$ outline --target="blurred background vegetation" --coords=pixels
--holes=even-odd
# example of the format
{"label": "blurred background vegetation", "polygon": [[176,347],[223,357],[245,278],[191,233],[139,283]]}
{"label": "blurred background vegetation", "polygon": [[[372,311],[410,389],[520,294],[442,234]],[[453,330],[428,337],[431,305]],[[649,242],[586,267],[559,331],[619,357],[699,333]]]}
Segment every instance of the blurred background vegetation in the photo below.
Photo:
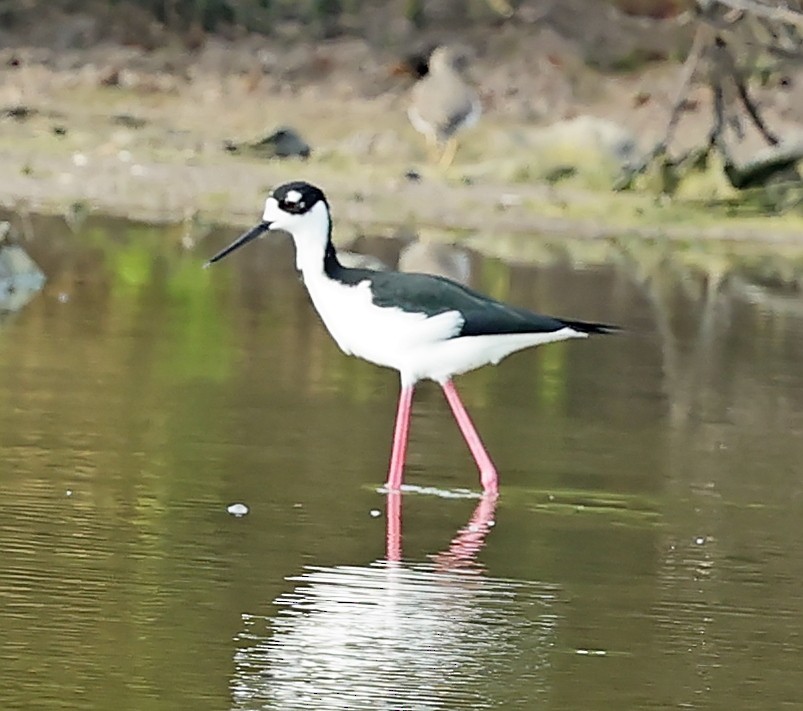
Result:
{"label": "blurred background vegetation", "polygon": [[[279,21],[298,21],[323,25],[332,35],[360,31],[365,14],[383,13],[390,17],[404,18],[419,28],[447,24],[453,27],[487,21],[512,14],[518,6],[525,4],[523,0],[48,0],[0,0],[0,23],[7,26],[29,21],[32,11],[47,9],[103,15],[113,9],[144,13],[171,29],[180,31],[195,27],[208,31],[228,32],[235,29],[269,34]],[[692,7],[694,0],[585,0],[586,4],[597,5],[607,3],[630,15],[658,18],[672,17]],[[545,11],[557,0],[543,0],[538,3],[528,3],[537,7],[542,4]]]}
{"label": "blurred background vegetation", "polygon": [[[611,188],[715,203],[730,212],[746,205],[749,215],[803,210],[803,91],[803,0],[0,0],[0,113],[9,147],[36,139],[38,157],[50,153],[52,164],[36,168],[25,154],[18,170],[29,183],[19,189],[40,193],[46,176],[57,175],[54,158],[77,152],[83,166],[92,154],[96,172],[108,157],[123,154],[126,160],[108,161],[109,170],[135,180],[122,163],[165,163],[167,155],[178,164],[193,159],[227,160],[231,145],[256,146],[287,125],[304,136],[315,166],[339,175],[371,164],[384,177],[406,175],[410,162],[420,160],[403,109],[423,62],[436,44],[462,42],[475,52],[471,80],[478,87],[484,118],[476,136],[461,149],[463,180],[475,184],[484,180],[521,185],[566,183],[597,191]],[[82,181],[83,193],[56,186],[46,192],[63,197],[59,205],[86,200],[90,189]],[[206,178],[196,194],[229,196],[231,186]],[[573,132],[562,143],[545,133],[551,126],[570,131],[586,126],[583,141]],[[322,101],[333,107],[330,120],[320,121]],[[109,196],[100,180],[91,200]],[[214,123],[198,113],[199,101]],[[186,213],[184,194],[174,199]],[[172,179],[169,186],[186,185],[186,180]],[[84,116],[93,97],[93,116]],[[602,152],[576,149],[587,144]],[[569,150],[544,150],[566,144]]]}

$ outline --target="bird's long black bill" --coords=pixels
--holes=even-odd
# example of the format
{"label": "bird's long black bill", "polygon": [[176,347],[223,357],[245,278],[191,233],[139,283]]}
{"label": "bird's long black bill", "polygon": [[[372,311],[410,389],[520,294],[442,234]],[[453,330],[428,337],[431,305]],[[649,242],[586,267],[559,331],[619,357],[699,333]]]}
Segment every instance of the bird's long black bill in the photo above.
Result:
{"label": "bird's long black bill", "polygon": [[208,268],[212,264],[222,259],[235,250],[260,236],[270,228],[270,222],[262,222],[257,225],[237,238],[236,240],[216,254],[205,263],[204,268]]}

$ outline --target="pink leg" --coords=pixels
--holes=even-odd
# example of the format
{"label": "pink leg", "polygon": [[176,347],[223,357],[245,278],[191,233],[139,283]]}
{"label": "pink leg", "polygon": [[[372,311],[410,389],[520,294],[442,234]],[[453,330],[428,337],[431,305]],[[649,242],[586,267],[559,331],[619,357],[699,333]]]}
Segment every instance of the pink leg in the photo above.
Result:
{"label": "pink leg", "polygon": [[479,468],[482,487],[486,494],[494,494],[498,492],[498,478],[496,470],[451,380],[447,381],[441,385],[463,435]]}
{"label": "pink leg", "polygon": [[389,491],[397,491],[401,488],[407,446],[413,390],[413,386],[402,386],[399,398],[393,441],[393,446],[389,471],[386,486]]}

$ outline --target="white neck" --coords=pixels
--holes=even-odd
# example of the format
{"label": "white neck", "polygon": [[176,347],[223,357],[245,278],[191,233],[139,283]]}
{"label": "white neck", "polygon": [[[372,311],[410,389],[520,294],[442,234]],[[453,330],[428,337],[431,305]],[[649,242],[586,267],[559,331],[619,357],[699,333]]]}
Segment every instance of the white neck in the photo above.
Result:
{"label": "white neck", "polygon": [[298,235],[294,233],[293,236],[296,252],[296,268],[305,275],[319,274],[323,271],[326,246],[311,240],[303,235]]}
{"label": "white neck", "polygon": [[291,232],[294,241],[296,252],[296,265],[298,270],[306,276],[323,273],[324,258],[329,239],[330,219],[326,206],[323,202],[319,202],[292,227]]}

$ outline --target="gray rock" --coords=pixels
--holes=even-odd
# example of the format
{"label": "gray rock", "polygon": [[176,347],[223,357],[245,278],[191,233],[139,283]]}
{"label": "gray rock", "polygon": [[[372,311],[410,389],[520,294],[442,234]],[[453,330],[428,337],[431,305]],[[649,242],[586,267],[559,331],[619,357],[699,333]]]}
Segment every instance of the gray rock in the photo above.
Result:
{"label": "gray rock", "polygon": [[25,105],[13,105],[0,110],[0,116],[10,118],[21,122],[30,119],[38,113],[36,109],[30,107]]}
{"label": "gray rock", "polygon": [[311,153],[311,147],[295,130],[289,127],[282,127],[260,140],[253,142],[236,143],[231,141],[226,141],[224,147],[228,152],[250,155],[262,158],[273,158],[300,157],[307,160]]}
{"label": "gray rock", "polygon": [[766,148],[755,155],[748,161],[740,166],[733,163],[726,163],[724,167],[727,176],[733,186],[739,190],[766,186],[776,182],[783,181],[800,182],[801,178],[798,165],[803,159],[803,139],[798,139]]}
{"label": "gray rock", "polygon": [[110,120],[113,124],[132,129],[141,129],[147,125],[147,120],[143,118],[127,113],[119,113],[111,116]]}
{"label": "gray rock", "polygon": [[[10,312],[20,310],[44,285],[46,280],[45,276],[23,248],[18,245],[0,242],[0,312]],[[8,231],[8,223],[0,223],[0,234]]]}
{"label": "gray rock", "polygon": [[530,136],[532,150],[530,157],[543,177],[553,176],[570,177],[576,174],[588,177],[598,176],[603,179],[611,179],[636,163],[639,157],[638,145],[633,134],[623,127],[609,120],[584,114],[572,119],[560,121],[537,131]]}

